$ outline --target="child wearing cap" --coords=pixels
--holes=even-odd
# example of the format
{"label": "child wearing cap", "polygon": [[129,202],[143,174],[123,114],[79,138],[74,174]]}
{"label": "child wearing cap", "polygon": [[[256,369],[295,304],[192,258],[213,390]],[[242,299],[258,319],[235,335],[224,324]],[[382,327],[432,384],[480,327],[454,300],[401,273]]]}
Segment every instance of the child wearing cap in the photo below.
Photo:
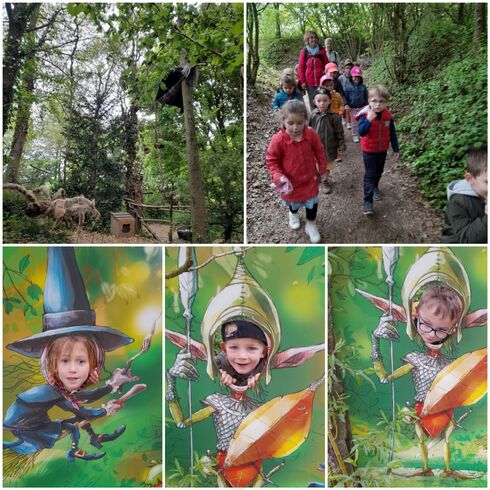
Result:
{"label": "child wearing cap", "polygon": [[341,94],[342,97],[344,97],[344,90],[342,85],[339,79],[339,75],[338,65],[335,63],[328,63],[325,67],[325,74],[329,74],[333,78],[334,84],[334,90]]}
{"label": "child wearing cap", "polygon": [[314,99],[316,107],[313,111],[310,117],[309,124],[315,131],[318,135],[322,143],[324,150],[327,163],[327,172],[323,180],[324,192],[328,194],[332,191],[332,183],[330,175],[334,167],[334,161],[339,155],[339,151],[345,151],[344,134],[340,118],[338,113],[334,113],[330,110],[331,104],[331,96],[329,91],[324,88],[319,88]]}
{"label": "child wearing cap", "polygon": [[360,110],[368,104],[368,95],[366,86],[363,83],[363,73],[361,67],[354,66],[351,71],[351,80],[346,84],[345,99],[346,103],[345,108],[350,111],[351,122],[352,126],[352,136],[355,143],[359,143],[358,127],[358,123],[355,117]]}
{"label": "child wearing cap", "polygon": [[246,386],[251,389],[253,389],[258,380],[266,362],[268,352],[267,347],[267,340],[263,331],[255,324],[247,320],[235,320],[222,325],[221,329],[222,341],[220,345],[221,351],[216,357],[216,363],[220,371],[221,377],[221,382],[227,386]]}

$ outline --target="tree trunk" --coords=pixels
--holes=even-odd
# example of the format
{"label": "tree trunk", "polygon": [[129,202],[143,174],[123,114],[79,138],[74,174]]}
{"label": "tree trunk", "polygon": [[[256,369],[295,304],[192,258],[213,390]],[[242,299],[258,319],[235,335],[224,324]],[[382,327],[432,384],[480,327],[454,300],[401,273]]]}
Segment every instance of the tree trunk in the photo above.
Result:
{"label": "tree trunk", "polygon": [[8,32],[4,52],[3,81],[3,134],[5,134],[10,121],[14,92],[14,88],[17,82],[19,72],[25,53],[22,53],[21,45],[23,36],[34,12],[38,12],[41,4],[31,3],[7,3],[5,7],[7,11],[8,19]]}
{"label": "tree trunk", "polygon": [[486,33],[486,4],[482,3],[475,3],[474,6],[474,19],[473,36],[474,46],[478,48],[482,41],[482,40]]}
{"label": "tree trunk", "polygon": [[[27,35],[30,47],[24,66],[20,93],[22,94],[18,101],[19,105],[17,112],[12,144],[9,156],[9,160],[5,176],[7,182],[17,183],[20,170],[20,165],[23,153],[25,143],[27,139],[29,127],[30,112],[34,96],[34,92],[36,76],[36,63],[34,47],[36,39],[35,34],[31,32]],[[35,29],[38,17],[39,9],[35,9],[29,20],[29,29]]]}
{"label": "tree trunk", "polygon": [[138,110],[135,104],[131,104],[128,113],[124,115],[124,129],[125,133],[124,144],[124,148],[126,156],[125,160],[126,174],[126,187],[129,198],[139,203],[144,203],[144,198],[142,190],[142,183],[143,179],[137,163],[137,146],[139,130],[138,123],[137,110]]}
{"label": "tree trunk", "polygon": [[182,89],[187,155],[188,159],[189,181],[191,201],[191,211],[193,243],[209,243],[209,235],[207,209],[205,199],[204,188],[196,141],[195,124],[193,110],[192,87],[188,79],[182,80]]}
{"label": "tree trunk", "polygon": [[275,12],[275,35],[277,39],[281,39],[281,28],[279,10],[280,10],[280,6],[278,3],[274,3],[273,5]]}
{"label": "tree trunk", "polygon": [[[352,440],[352,432],[348,410],[341,414],[337,414],[329,411],[328,424],[328,456],[329,478],[335,480],[335,475],[342,475],[346,476],[353,473],[354,470],[351,464],[344,462],[351,456]],[[330,302],[329,301],[328,314],[328,353],[329,359],[333,352],[335,345],[334,327],[333,327]],[[328,397],[335,398],[339,398],[344,392],[343,384],[330,380],[329,385],[332,389]],[[336,369],[336,375],[337,379],[343,379],[340,370]],[[335,481],[329,482],[334,485]]]}
{"label": "tree trunk", "polygon": [[257,4],[249,3],[247,6],[247,39],[248,47],[247,74],[248,80],[251,86],[255,86],[260,62],[259,53],[259,28]]}

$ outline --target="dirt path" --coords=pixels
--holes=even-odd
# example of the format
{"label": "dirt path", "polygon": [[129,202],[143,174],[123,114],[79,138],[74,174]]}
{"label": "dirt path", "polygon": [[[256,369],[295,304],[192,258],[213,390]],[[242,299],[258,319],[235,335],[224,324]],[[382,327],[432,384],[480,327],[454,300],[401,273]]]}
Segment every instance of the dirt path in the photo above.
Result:
{"label": "dirt path", "polygon": [[[364,169],[359,144],[353,143],[349,130],[345,130],[347,150],[343,155],[343,161],[338,163],[332,174],[334,183],[333,192],[328,195],[321,192],[317,221],[323,243],[441,243],[442,217],[440,213],[423,200],[419,191],[417,179],[395,165],[393,160],[387,160],[380,186],[383,197],[382,201],[375,202],[375,215],[369,216],[362,215],[363,195],[363,177]],[[257,93],[249,91],[247,102],[247,241],[251,243],[310,243],[303,227],[297,231],[289,229],[287,208],[281,204],[279,197],[270,187],[270,179],[265,163],[265,155],[269,141],[279,127],[274,121],[270,104],[273,94],[269,89],[259,86]],[[304,224],[304,211],[300,211]]]}

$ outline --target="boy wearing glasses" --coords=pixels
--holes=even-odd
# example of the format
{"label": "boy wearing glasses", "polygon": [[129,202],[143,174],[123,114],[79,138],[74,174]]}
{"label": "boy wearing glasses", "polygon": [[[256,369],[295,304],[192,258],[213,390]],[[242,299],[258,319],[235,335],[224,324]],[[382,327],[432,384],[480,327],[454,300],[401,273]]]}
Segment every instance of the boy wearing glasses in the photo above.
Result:
{"label": "boy wearing glasses", "polygon": [[383,172],[388,149],[391,142],[394,157],[399,158],[399,148],[395,125],[391,114],[386,106],[389,97],[388,90],[383,85],[377,85],[369,89],[368,96],[369,105],[364,108],[355,116],[358,121],[358,132],[361,139],[361,148],[363,152],[363,159],[365,168],[364,183],[364,199],[363,214],[370,215],[374,214],[373,200],[380,200],[379,182]]}
{"label": "boy wearing glasses", "polygon": [[428,451],[426,441],[427,436],[433,438],[444,430],[445,452],[444,450],[445,470],[440,476],[458,478],[474,478],[476,476],[450,469],[450,454],[449,437],[455,426],[453,420],[453,408],[426,416],[422,416],[423,405],[432,383],[440,371],[450,364],[454,360],[441,352],[443,346],[450,347],[453,335],[457,333],[465,311],[463,299],[454,289],[445,284],[437,283],[428,286],[422,293],[418,302],[414,301],[412,305],[412,325],[410,337],[414,339],[426,352],[414,351],[401,358],[404,364],[390,375],[386,372],[380,352],[380,339],[399,341],[400,337],[396,327],[396,322],[392,316],[384,315],[372,335],[372,358],[375,372],[381,383],[388,383],[411,372],[415,390],[415,402],[414,407],[417,417],[414,423],[422,459],[422,467],[404,476],[432,476],[433,472],[428,465]]}

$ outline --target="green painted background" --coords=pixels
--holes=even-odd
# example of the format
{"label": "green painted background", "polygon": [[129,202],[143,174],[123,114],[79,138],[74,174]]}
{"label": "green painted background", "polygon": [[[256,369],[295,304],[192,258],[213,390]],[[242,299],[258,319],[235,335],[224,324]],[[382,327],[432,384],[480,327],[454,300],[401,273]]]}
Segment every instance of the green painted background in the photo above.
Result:
{"label": "green painted background", "polygon": [[[293,347],[312,345],[323,343],[325,338],[324,281],[324,247],[256,247],[246,251],[245,264],[258,283],[270,294],[278,310],[282,331],[281,350]],[[307,440],[296,452],[285,458],[286,466],[272,476],[274,486],[287,487],[304,487],[311,481],[324,481],[324,474],[317,469],[324,460],[325,429],[324,424],[325,390],[323,386],[317,391],[313,405],[313,419],[311,432]],[[216,260],[199,270],[199,289],[192,309],[194,316],[192,327],[192,338],[200,340],[200,321],[207,305],[212,297],[229,282],[237,260],[235,256],[231,255]],[[300,391],[324,374],[324,356],[320,353],[300,367],[273,370],[271,383],[264,388],[264,402],[280,395]],[[189,467],[189,438],[188,429],[177,429],[166,408],[166,470],[173,471],[176,457],[185,468]],[[166,319],[165,328],[183,333],[185,329],[178,292],[178,278],[166,281],[165,297],[166,303]],[[200,380],[192,385],[193,412],[201,408],[199,401],[214,392],[227,391],[207,376],[204,362],[199,361],[197,366],[200,374]],[[195,451],[202,456],[208,448],[214,454],[216,450],[216,439],[212,418],[194,425],[194,439]],[[230,247],[196,248],[198,265],[214,254],[230,251]],[[178,248],[166,247],[166,271],[175,269],[178,252]],[[188,416],[186,383],[179,379],[177,387],[186,416]],[[178,349],[166,340],[166,365],[168,369],[174,361]],[[282,460],[264,461],[265,473]],[[214,487],[215,481],[210,479],[207,484]],[[167,485],[176,485],[175,480]]]}
{"label": "green painted background", "polygon": [[[336,340],[343,339],[349,344],[357,346],[360,356],[354,366],[360,369],[372,367],[371,356],[371,334],[377,325],[382,312],[353,290],[357,287],[377,296],[387,297],[388,288],[385,282],[385,273],[381,263],[381,247],[346,247],[329,249],[329,296],[332,308],[332,318]],[[486,436],[487,432],[487,398],[485,397],[472,407],[473,411],[462,423],[464,430],[457,430],[450,436],[453,445],[452,464],[454,469],[461,469],[486,471],[487,462]],[[346,390],[349,396],[348,403],[354,433],[366,433],[371,428],[376,428],[380,410],[391,416],[391,385],[380,385],[375,374],[368,374],[377,387],[375,391],[366,381],[359,383],[347,374],[345,381]],[[487,307],[487,253],[484,247],[451,247],[452,251],[461,259],[469,276],[471,288],[471,302],[470,311]],[[428,247],[401,247],[399,260],[395,272],[394,301],[401,305],[400,292],[406,272],[413,263]],[[462,341],[456,347],[454,357],[487,346],[487,326],[463,330]],[[396,402],[402,406],[409,400],[413,405],[414,391],[411,374],[396,380]],[[405,324],[398,323],[401,340],[395,344],[395,368],[400,367],[402,356],[417,349],[415,343],[409,340],[405,332]],[[438,444],[435,457],[430,458],[431,467],[444,468],[442,456],[443,444]],[[405,467],[420,467],[420,461],[404,455],[403,451],[395,456],[402,459]],[[426,479],[425,486],[449,486],[455,484],[453,480]],[[382,467],[387,462],[374,460],[368,456],[361,456],[361,464]],[[381,340],[382,352],[386,367],[389,372],[389,342]],[[486,478],[467,482],[470,486],[486,486]],[[419,486],[415,480],[398,486]],[[455,418],[459,417],[467,408],[455,410]],[[410,444],[417,445],[415,434]],[[409,443],[403,450],[409,449]]]}
{"label": "green painted background", "polygon": [[[140,382],[147,384],[147,391],[128,401],[120,412],[110,417],[103,418],[93,424],[96,432],[111,432],[124,423],[128,426],[125,432],[118,440],[104,444],[105,457],[95,461],[68,461],[65,456],[70,442],[68,437],[57,442],[53,448],[41,451],[35,467],[17,481],[5,481],[4,486],[29,487],[90,487],[141,486],[151,467],[162,462],[162,375],[162,331],[159,325],[153,339],[151,349],[133,362],[133,374],[140,376]],[[106,371],[101,377],[105,381],[116,367],[124,367],[126,360],[139,351],[144,337],[161,309],[162,287],[162,257],[160,248],[126,247],[81,247],[75,250],[78,265],[83,277],[91,306],[96,310],[97,324],[105,325],[121,330],[135,339],[134,343],[106,355]],[[44,382],[38,368],[38,361],[29,359],[4,348],[8,343],[41,331],[42,295],[38,301],[32,301],[36,316],[29,313],[24,317],[22,309],[3,315],[3,345],[4,375],[3,408],[4,414],[19,392]],[[47,251],[46,247],[5,247],[3,253],[4,263],[15,270],[24,256],[29,255],[29,263],[25,271],[29,279],[43,288],[45,278]],[[109,302],[101,287],[103,282],[119,287],[119,291]],[[98,451],[88,444],[86,433],[82,431],[80,448],[92,453]],[[17,276],[16,283],[21,293],[28,299],[27,282]],[[51,418],[68,418],[73,414],[56,409],[50,412]],[[15,294],[4,274],[4,285],[9,295]],[[90,405],[97,406],[118,395],[110,395]],[[25,375],[19,368],[13,372],[7,369],[15,364],[27,370]],[[12,434],[4,430],[4,440],[12,440]],[[131,385],[126,385],[122,391],[127,391]],[[18,364],[27,360],[27,364]]]}

